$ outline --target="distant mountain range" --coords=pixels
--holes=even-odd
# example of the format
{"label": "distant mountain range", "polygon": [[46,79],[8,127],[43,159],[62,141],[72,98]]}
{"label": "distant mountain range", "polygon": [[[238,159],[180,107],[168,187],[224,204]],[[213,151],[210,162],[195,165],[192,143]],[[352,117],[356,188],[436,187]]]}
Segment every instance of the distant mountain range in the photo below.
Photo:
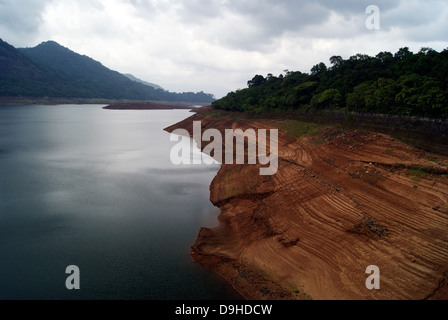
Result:
{"label": "distant mountain range", "polygon": [[191,92],[181,93],[175,93],[163,90],[160,86],[145,82],[130,75],[124,75],[109,69],[91,58],[76,53],[52,41],[44,42],[33,48],[23,48],[17,49],[0,39],[0,96],[18,97],[16,96],[37,97],[74,98],[88,98],[166,101],[176,101],[200,103],[209,103],[215,100],[213,95],[202,92],[196,93]]}
{"label": "distant mountain range", "polygon": [[163,88],[156,84],[150,83],[146,81],[140,79],[131,74],[122,74],[125,76],[129,79],[135,82],[136,82],[152,87],[157,90],[164,90]]}

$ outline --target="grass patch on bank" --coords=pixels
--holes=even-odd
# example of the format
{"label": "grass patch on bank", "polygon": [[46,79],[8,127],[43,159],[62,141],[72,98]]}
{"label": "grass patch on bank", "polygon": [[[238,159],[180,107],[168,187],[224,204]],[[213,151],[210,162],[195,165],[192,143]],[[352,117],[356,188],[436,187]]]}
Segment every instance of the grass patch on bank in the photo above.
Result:
{"label": "grass patch on bank", "polygon": [[411,172],[411,174],[417,176],[417,177],[421,177],[427,173],[421,168],[415,168],[417,169],[412,169]]}
{"label": "grass patch on bank", "polygon": [[301,297],[304,300],[313,300],[313,299],[310,295],[305,292],[304,287],[305,286],[301,285],[297,288],[293,290],[292,290],[294,294]]}
{"label": "grass patch on bank", "polygon": [[321,127],[320,125],[313,123],[309,123],[296,120],[286,120],[282,122],[281,122],[279,126],[279,129],[284,130],[288,136],[292,137],[293,138],[299,138],[305,135],[313,134],[318,132]]}
{"label": "grass patch on bank", "polygon": [[227,111],[227,112],[220,110],[212,110],[210,111],[204,112],[198,115],[198,119],[203,119],[207,117],[209,117],[214,120],[225,118],[226,118],[230,119],[234,121],[238,121],[248,119],[248,114],[245,114],[241,112],[231,112]]}
{"label": "grass patch on bank", "polygon": [[210,111],[209,111],[198,114],[198,116],[196,116],[200,119],[203,119],[207,117],[211,117],[213,119],[217,119],[222,117],[223,116],[222,112],[214,110]]}

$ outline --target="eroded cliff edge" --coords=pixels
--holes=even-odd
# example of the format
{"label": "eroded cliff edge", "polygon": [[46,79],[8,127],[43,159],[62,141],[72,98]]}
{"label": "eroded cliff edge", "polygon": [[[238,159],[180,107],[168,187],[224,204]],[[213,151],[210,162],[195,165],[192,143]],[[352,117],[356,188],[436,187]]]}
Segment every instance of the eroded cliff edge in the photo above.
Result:
{"label": "eroded cliff edge", "polygon": [[[211,129],[280,129],[279,142],[279,170],[275,176],[259,176],[259,165],[223,165],[210,187],[212,202],[221,209],[218,228],[201,230],[191,251],[196,261],[221,275],[247,299],[448,299],[448,158],[418,150],[383,134],[316,126],[289,120],[257,120],[243,119],[237,114],[208,110],[203,111],[180,123],[166,129],[169,133],[178,128],[185,128],[192,134],[192,121],[202,121],[202,130]],[[381,271],[381,289],[369,291],[366,287],[366,266],[377,265]]]}

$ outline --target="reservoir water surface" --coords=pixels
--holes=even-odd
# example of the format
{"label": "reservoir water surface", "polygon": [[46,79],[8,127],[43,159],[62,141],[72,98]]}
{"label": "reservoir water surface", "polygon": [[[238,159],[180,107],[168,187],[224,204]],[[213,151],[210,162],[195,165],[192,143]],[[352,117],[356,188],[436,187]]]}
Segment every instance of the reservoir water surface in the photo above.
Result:
{"label": "reservoir water surface", "polygon": [[[194,242],[200,228],[216,226],[219,212],[209,201],[209,186],[217,172],[219,166],[174,166],[170,160],[170,150],[176,144],[163,129],[190,116],[189,111],[104,111],[100,105],[65,105],[61,106],[0,106],[0,299],[136,299],[161,300],[234,299],[239,297],[219,277],[194,263],[191,257],[189,248]],[[71,265],[79,266],[81,290],[67,290],[65,269]]]}

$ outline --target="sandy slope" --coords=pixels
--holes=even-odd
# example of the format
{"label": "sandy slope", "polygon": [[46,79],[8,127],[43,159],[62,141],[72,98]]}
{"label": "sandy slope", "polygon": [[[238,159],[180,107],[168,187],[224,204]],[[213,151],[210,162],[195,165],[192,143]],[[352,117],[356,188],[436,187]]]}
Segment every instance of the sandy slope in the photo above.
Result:
{"label": "sandy slope", "polygon": [[[348,131],[331,128],[321,128],[319,132],[296,139],[281,133],[279,139],[280,171],[274,176],[263,177],[259,175],[259,166],[239,165],[223,165],[211,186],[211,201],[221,209],[220,227],[212,230],[202,229],[192,249],[193,256],[198,262],[220,274],[248,299],[448,299],[448,159],[415,149],[383,134],[359,131]],[[231,128],[271,128],[282,127],[282,120],[255,120],[234,121],[231,116],[218,117],[200,113],[192,118],[202,121],[204,128],[226,129]],[[381,290],[366,290],[366,268],[370,265],[377,265],[381,271]],[[170,131],[181,127],[191,131],[191,118],[166,130]]]}

